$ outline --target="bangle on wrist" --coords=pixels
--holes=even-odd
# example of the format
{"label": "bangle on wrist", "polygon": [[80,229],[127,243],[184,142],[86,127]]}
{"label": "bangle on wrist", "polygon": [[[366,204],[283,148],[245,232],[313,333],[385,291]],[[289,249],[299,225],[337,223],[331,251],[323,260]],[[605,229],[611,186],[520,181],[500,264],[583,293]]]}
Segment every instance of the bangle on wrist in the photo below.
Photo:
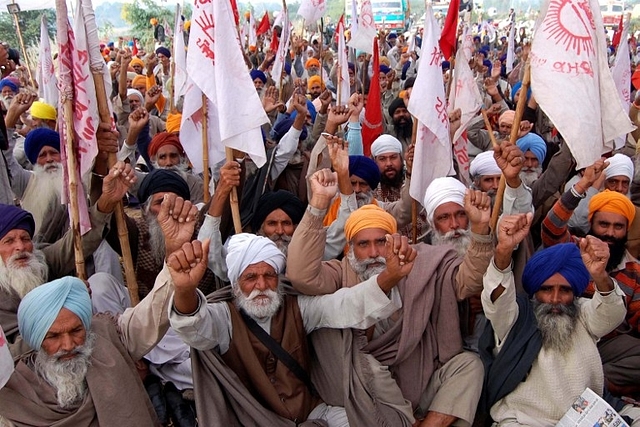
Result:
{"label": "bangle on wrist", "polygon": [[586,191],[585,191],[582,193],[578,192],[577,188],[577,184],[574,184],[570,189],[572,195],[578,198],[582,199],[586,198]]}

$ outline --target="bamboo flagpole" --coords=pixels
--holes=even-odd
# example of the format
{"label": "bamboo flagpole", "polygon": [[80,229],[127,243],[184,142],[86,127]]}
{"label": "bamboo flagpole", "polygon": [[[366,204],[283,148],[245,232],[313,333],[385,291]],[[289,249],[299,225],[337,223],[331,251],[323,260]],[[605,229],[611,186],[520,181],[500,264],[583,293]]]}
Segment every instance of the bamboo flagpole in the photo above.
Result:
{"label": "bamboo flagpole", "polygon": [[[234,186],[231,191],[230,196],[230,203],[235,233],[238,234],[242,233],[242,226],[240,212],[238,195],[236,186]],[[234,150],[229,147],[225,147],[226,161],[234,161]]]}
{"label": "bamboo flagpole", "polygon": [[[14,20],[19,41],[24,61],[25,61],[30,81],[32,87],[36,88],[37,87],[33,76],[30,64],[29,58],[28,58],[24,42],[20,25],[18,17],[18,13],[16,10],[16,13],[12,13]],[[18,6],[18,5],[12,0],[12,4]]]}
{"label": "bamboo flagpole", "polygon": [[[417,239],[418,229],[417,225],[418,209],[418,202],[412,198],[411,214],[412,222],[412,244],[417,244]],[[417,132],[419,124],[418,119],[412,116],[413,124],[412,129],[411,146],[415,147],[417,139]],[[407,171],[410,173],[412,171]],[[412,166],[413,169],[413,163]]]}
{"label": "bamboo flagpole", "polygon": [[[106,89],[104,79],[104,73],[105,63],[99,52],[99,45],[95,15],[92,7],[91,0],[82,0],[82,9],[87,37],[92,74],[96,93],[98,111],[101,123],[109,123],[113,126],[113,121],[109,107]],[[116,206],[114,213],[116,220],[119,241],[121,249],[126,282],[132,306],[135,306],[140,300],[130,244],[127,224],[122,200]],[[109,153],[108,166],[110,169],[117,161],[117,157],[115,153]]]}
{"label": "bamboo flagpole", "polygon": [[201,109],[202,115],[202,150],[203,172],[204,200],[204,204],[208,203],[210,199],[210,193],[209,188],[210,184],[209,161],[208,132],[208,100],[205,94],[202,92],[202,105]]}
{"label": "bamboo flagpole", "polygon": [[[513,123],[508,144],[511,145],[515,144],[518,138],[520,125],[526,102],[528,89],[530,84],[530,65],[528,61],[525,64],[525,69],[519,98],[517,104]],[[501,210],[506,184],[504,174],[502,174],[500,180],[492,213],[491,222],[491,228],[496,235],[497,230],[497,224]],[[498,144],[492,130],[485,111],[483,111],[483,115],[492,143],[494,147]]]}

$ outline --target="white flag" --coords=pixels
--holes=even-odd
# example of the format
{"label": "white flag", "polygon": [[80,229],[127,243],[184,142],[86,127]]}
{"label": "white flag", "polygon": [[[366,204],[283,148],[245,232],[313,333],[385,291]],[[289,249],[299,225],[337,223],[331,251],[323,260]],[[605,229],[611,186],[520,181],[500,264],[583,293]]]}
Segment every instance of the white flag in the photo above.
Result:
{"label": "white flag", "polygon": [[469,173],[470,162],[468,155],[468,140],[466,136],[466,129],[469,123],[476,115],[482,106],[482,97],[476,83],[468,62],[465,58],[465,52],[460,48],[456,54],[454,73],[452,83],[452,91],[450,95],[450,103],[449,112],[457,109],[461,109],[461,125],[456,131],[453,138],[454,144],[454,153],[458,163],[461,180],[466,184],[470,184]]}
{"label": "white flag", "polygon": [[181,17],[180,4],[177,5],[178,10],[176,14],[176,19],[174,32],[175,36],[173,45],[174,51],[173,55],[175,67],[174,76],[174,96],[176,100],[184,94],[187,79],[186,64],[186,52],[184,44],[184,40],[183,25]]}
{"label": "white flag", "polygon": [[336,88],[337,86],[337,105],[346,105],[347,101],[350,97],[350,88],[349,79],[347,49],[345,45],[344,26],[342,22],[339,22],[337,30],[338,34],[338,71]]}
{"label": "white flag", "polygon": [[434,16],[431,4],[427,4],[424,34],[422,45],[422,55],[418,64],[418,71],[408,106],[409,111],[419,123],[414,156],[414,164],[410,186],[410,195],[416,200],[422,202],[427,188],[433,179],[453,174],[452,149],[449,133],[449,123],[445,93],[441,67],[442,57],[439,46],[440,29]]}
{"label": "white flag", "polygon": [[250,11],[249,27],[248,32],[248,42],[249,46],[257,46],[257,42],[256,25],[254,16],[252,11]]}
{"label": "white flag", "polygon": [[376,29],[373,16],[372,8],[370,0],[363,0],[361,3],[361,9],[358,18],[358,23],[357,30],[352,30],[351,38],[348,44],[348,46],[357,50],[361,50],[370,54],[373,54],[373,40],[376,36]]}
{"label": "white flag", "polygon": [[291,28],[290,21],[289,21],[287,9],[286,8],[280,13],[283,17],[282,26],[282,31],[274,61],[271,71],[271,76],[278,86],[278,90],[282,90],[280,84],[282,80],[281,77],[287,57],[289,53],[289,48]]}
{"label": "white flag", "polygon": [[194,165],[195,173],[203,171],[203,163],[196,161],[202,158],[202,116],[201,112],[202,98],[200,91],[208,97],[208,128],[209,164],[213,165],[224,159],[224,148],[229,147],[247,153],[259,168],[266,163],[266,158],[260,126],[269,121],[245,65],[231,7],[228,0],[203,0],[196,3],[192,21],[187,62],[190,80],[187,84],[181,128],[181,142]]}
{"label": "white flag", "polygon": [[357,0],[351,0],[351,21],[350,23],[351,27],[351,32],[353,33],[357,33],[358,27],[358,22],[359,20],[357,10]]}
{"label": "white flag", "polygon": [[313,23],[317,21],[324,16],[326,8],[326,0],[302,0],[302,1],[298,10],[298,15],[303,17],[307,25]]}
{"label": "white flag", "polygon": [[47,104],[52,105],[58,108],[59,95],[57,79],[55,75],[54,67],[49,36],[47,30],[46,15],[43,15],[41,21],[41,30],[39,51],[38,78],[38,83],[39,87],[38,94]]}
{"label": "white flag", "polygon": [[[631,83],[630,60],[628,38],[628,21],[625,20],[619,44],[617,48],[614,64],[611,70],[616,89],[625,111],[629,111],[631,104],[631,96],[630,91]],[[626,141],[626,135],[617,137],[614,141],[616,149],[623,147]]]}
{"label": "white flag", "polygon": [[578,169],[589,166],[603,154],[614,149],[613,139],[625,135],[634,128],[617,94],[614,82],[608,67],[603,23],[598,1],[589,0],[589,6],[569,7],[564,0],[546,0],[542,7],[530,54],[532,91],[538,103],[567,143],[576,161]]}
{"label": "white flag", "polygon": [[515,60],[515,24],[516,23],[512,22],[508,38],[507,54],[506,63],[506,72],[507,74],[511,72],[513,68],[513,64]]}
{"label": "white flag", "polygon": [[471,30],[467,24],[465,24],[463,32],[462,41],[462,49],[461,49],[464,53],[464,57],[466,61],[470,61],[472,57],[475,50],[473,40],[473,36]]}
{"label": "white flag", "polygon": [[4,387],[10,378],[14,370],[14,364],[12,356],[8,347],[8,343],[2,327],[0,325],[0,388]]}

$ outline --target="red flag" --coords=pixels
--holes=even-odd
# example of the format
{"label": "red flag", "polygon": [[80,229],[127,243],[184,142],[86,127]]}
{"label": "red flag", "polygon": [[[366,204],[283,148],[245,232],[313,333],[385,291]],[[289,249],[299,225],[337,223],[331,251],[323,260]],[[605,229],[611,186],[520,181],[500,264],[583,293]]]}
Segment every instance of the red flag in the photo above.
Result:
{"label": "red flag", "polygon": [[344,14],[342,14],[335,28],[336,28],[335,35],[335,42],[338,43],[338,29],[341,23],[342,25],[342,27],[345,28],[344,18]]}
{"label": "red flag", "polygon": [[265,12],[265,13],[258,26],[256,30],[256,35],[259,36],[266,33],[270,28],[271,27],[270,25],[268,12]]}
{"label": "red flag", "polygon": [[617,49],[620,42],[624,24],[623,21],[623,15],[620,15],[620,18],[618,26],[615,32],[614,33],[611,43],[613,47]]}
{"label": "red flag", "polygon": [[458,25],[458,13],[460,0],[452,0],[449,6],[445,22],[439,42],[440,49],[443,54],[445,60],[449,61],[454,54],[456,45]]}
{"label": "red flag", "polygon": [[371,155],[371,146],[375,139],[383,133],[383,121],[380,93],[380,86],[379,81],[380,77],[379,64],[379,51],[377,38],[373,39],[373,74],[370,83],[367,101],[367,107],[365,111],[365,119],[362,125],[362,134],[364,155],[368,157]]}
{"label": "red flag", "polygon": [[137,41],[134,37],[133,41],[132,56],[137,57],[138,53]]}
{"label": "red flag", "polygon": [[239,24],[239,14],[237,5],[236,0],[230,0],[232,10],[235,22],[236,28]]}
{"label": "red flag", "polygon": [[279,39],[276,32],[274,30],[272,33],[272,36],[269,48],[271,52],[275,52],[274,53],[278,51],[279,41]]}

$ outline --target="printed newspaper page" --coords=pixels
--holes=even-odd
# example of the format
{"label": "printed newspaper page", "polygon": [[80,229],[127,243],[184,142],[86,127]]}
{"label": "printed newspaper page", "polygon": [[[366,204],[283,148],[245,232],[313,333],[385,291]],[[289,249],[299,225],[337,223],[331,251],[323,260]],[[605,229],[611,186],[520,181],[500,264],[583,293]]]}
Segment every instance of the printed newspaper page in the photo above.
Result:
{"label": "printed newspaper page", "polygon": [[616,411],[603,399],[590,389],[588,387],[576,400],[557,425],[557,427],[628,427],[628,425]]}

